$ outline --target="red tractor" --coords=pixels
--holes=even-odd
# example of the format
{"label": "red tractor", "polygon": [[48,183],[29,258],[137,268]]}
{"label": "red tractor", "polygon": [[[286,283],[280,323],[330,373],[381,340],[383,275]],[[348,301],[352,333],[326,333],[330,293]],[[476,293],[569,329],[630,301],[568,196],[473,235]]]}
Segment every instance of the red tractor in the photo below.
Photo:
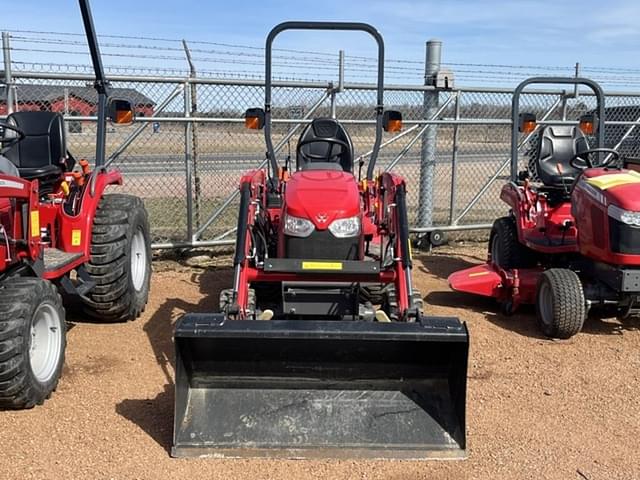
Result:
{"label": "red tractor", "polygon": [[[605,108],[603,92],[598,84],[588,79],[570,78],[531,78],[519,85],[514,92],[512,114],[511,180],[502,188],[501,198],[510,208],[509,215],[496,220],[491,231],[487,263],[451,274],[449,284],[454,290],[498,298],[505,313],[510,314],[521,304],[535,304],[538,322],[544,335],[567,339],[580,331],[590,308],[614,310],[621,318],[638,312],[640,296],[640,173],[623,168],[617,151],[603,148]],[[592,88],[597,102],[596,112],[582,116],[578,124],[550,122],[539,128],[532,113],[519,113],[520,95],[525,87],[533,83],[582,84]],[[518,172],[518,133],[537,133],[538,143],[527,170]],[[596,148],[589,147],[588,136],[595,136]]]}
{"label": "red tractor", "polygon": [[[421,295],[414,289],[405,180],[394,173],[374,174],[383,128],[390,133],[401,129],[401,114],[383,108],[384,45],[381,35],[370,25],[357,23],[287,22],[274,27],[266,41],[265,109],[248,109],[245,118],[246,127],[264,130],[270,169],[249,171],[241,177],[233,287],[220,293],[220,313],[184,315],[176,325],[176,409],[173,456],[363,456],[409,458],[449,458],[464,455],[466,373],[468,337],[465,325],[454,318],[423,316]],[[375,144],[365,178],[357,178],[353,145],[346,129],[336,118],[316,118],[305,126],[298,141],[293,168],[279,168],[271,138],[271,45],[277,34],[288,29],[360,30],[371,34],[378,42],[378,71]]]}
{"label": "red tractor", "polygon": [[80,1],[96,73],[96,85],[99,101],[96,164],[92,171],[87,160],[76,161],[66,148],[63,118],[59,113],[36,111],[11,113],[0,125],[0,288],[0,408],[29,408],[42,403],[55,390],[62,371],[66,341],[65,311],[62,299],[80,303],[84,312],[98,321],[123,321],[136,318],[144,309],[148,298],[150,275],[150,241],[147,214],[140,198],[121,194],[105,195],[106,186],[122,184],[120,172],[106,170],[104,166],[105,130],[108,117],[115,123],[132,122],[131,104],[124,100],[107,100],[108,86],[104,79],[88,4]]}

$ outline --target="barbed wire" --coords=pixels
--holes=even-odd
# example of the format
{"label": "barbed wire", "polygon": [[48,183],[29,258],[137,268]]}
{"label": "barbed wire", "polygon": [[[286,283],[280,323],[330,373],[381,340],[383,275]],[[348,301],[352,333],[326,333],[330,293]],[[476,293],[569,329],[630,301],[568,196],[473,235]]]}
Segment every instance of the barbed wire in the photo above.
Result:
{"label": "barbed wire", "polygon": [[[89,53],[82,33],[12,29],[9,32],[11,40],[12,62],[16,69],[36,69],[40,71],[90,71]],[[100,36],[103,57],[118,59],[118,64],[104,67],[111,73],[150,73],[172,75],[183,75],[188,73],[183,41],[173,38],[108,34]],[[202,40],[188,40],[187,44],[198,74],[205,76],[220,76],[226,78],[262,78],[264,47]],[[515,84],[527,77],[549,73],[575,75],[575,65],[519,65],[488,63],[443,62],[441,66],[453,70],[457,82],[474,82],[478,84]],[[286,48],[274,48],[274,79],[321,80],[337,77],[338,69],[338,53]],[[580,70],[602,84],[620,87],[637,87],[640,83],[640,69],[627,67],[581,66]],[[388,81],[419,83],[424,83],[424,61],[395,58],[385,60],[385,76]],[[377,58],[358,55],[345,55],[345,71],[350,80],[359,80],[374,78],[377,68]],[[65,56],[88,59],[85,66],[63,60]],[[47,62],[27,57],[47,57]]]}

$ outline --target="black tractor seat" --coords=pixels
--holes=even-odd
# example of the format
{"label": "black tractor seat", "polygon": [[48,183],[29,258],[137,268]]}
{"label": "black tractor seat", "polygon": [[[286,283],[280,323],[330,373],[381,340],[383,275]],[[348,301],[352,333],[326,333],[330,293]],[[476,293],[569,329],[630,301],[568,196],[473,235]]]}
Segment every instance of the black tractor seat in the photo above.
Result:
{"label": "black tractor seat", "polygon": [[4,152],[4,156],[16,166],[21,177],[27,180],[39,180],[40,194],[46,194],[52,192],[56,183],[64,171],[72,171],[74,160],[67,154],[65,136],[64,123],[62,115],[56,112],[38,111],[26,111],[9,114],[6,121],[21,130],[25,134],[24,138],[10,147]]}
{"label": "black tractor seat", "polygon": [[529,168],[534,179],[538,179],[544,186],[543,190],[560,189],[567,192],[575,180],[582,171],[570,165],[571,159],[577,154],[589,149],[587,139],[579,128],[575,126],[547,126],[542,129],[536,156],[530,164]]}
{"label": "black tractor seat", "polygon": [[335,118],[317,118],[304,128],[299,139],[296,156],[296,170],[341,170],[347,172],[353,172],[353,145],[350,137],[345,129]]}

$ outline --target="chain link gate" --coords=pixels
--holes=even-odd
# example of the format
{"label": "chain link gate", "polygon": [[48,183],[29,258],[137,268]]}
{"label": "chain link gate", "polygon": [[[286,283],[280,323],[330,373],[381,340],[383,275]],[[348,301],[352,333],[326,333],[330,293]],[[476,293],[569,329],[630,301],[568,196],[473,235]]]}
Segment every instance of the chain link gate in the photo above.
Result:
{"label": "chain link gate", "polygon": [[[200,78],[115,75],[111,77],[114,95],[130,99],[136,105],[137,121],[129,127],[108,127],[107,156],[110,165],[123,171],[126,185],[116,188],[142,197],[150,214],[154,247],[165,248],[233,244],[239,175],[264,163],[263,134],[243,128],[243,110],[263,103],[262,81]],[[411,231],[486,229],[494,219],[506,212],[499,199],[499,190],[509,172],[510,113],[511,89],[468,88],[439,91],[438,104],[429,118],[424,117],[424,94],[434,87],[412,86],[387,86],[384,104],[403,113],[405,128],[400,134],[385,134],[377,168],[396,171],[407,179]],[[332,107],[351,135],[358,159],[364,160],[363,173],[373,143],[375,94],[373,86],[345,84],[343,92],[326,82],[275,82],[273,105],[273,135],[280,163],[293,151],[302,126],[312,117],[331,116]],[[8,96],[17,110],[57,110],[65,116],[69,149],[76,158],[92,159],[95,153],[95,99],[91,96],[93,77],[88,74],[14,71],[0,86],[0,114],[6,114]],[[607,100],[606,144],[627,156],[640,157],[640,93],[608,93]],[[593,98],[587,94],[574,97],[573,92],[537,91],[523,95],[523,108],[546,120],[574,119],[594,108]],[[423,143],[427,129],[437,129],[432,189],[427,192],[432,213],[431,225],[418,226]],[[520,164],[524,168],[535,144],[535,138],[521,139]]]}

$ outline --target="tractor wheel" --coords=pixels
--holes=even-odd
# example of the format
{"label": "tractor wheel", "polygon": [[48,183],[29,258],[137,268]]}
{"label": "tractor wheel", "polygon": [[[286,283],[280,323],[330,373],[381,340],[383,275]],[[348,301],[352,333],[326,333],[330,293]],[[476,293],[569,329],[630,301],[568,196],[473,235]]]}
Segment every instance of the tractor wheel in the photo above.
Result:
{"label": "tractor wheel", "polygon": [[586,304],[582,284],[577,274],[573,270],[558,268],[547,270],[541,275],[537,285],[536,304],[536,313],[539,324],[544,334],[550,337],[564,339],[569,338],[581,331],[586,315]]}
{"label": "tractor wheel", "polygon": [[489,246],[489,250],[492,262],[496,265],[504,269],[523,268],[531,267],[536,265],[537,261],[535,252],[518,242],[517,229],[513,217],[503,217],[496,220],[493,225],[490,236]]}
{"label": "tractor wheel", "polygon": [[447,241],[447,239],[446,234],[442,231],[438,230],[434,230],[429,233],[429,241],[431,245],[435,247],[444,245]]}
{"label": "tractor wheel", "polygon": [[[233,289],[225,289],[220,292],[219,297],[219,311],[222,313],[228,313],[233,305],[232,298],[233,300]],[[256,293],[254,289],[249,289],[248,294],[248,303],[247,307],[249,313],[249,317],[253,319],[256,314]]]}
{"label": "tractor wheel", "polygon": [[90,316],[98,320],[108,322],[118,322],[136,319],[144,310],[148,299],[151,273],[151,257],[149,223],[147,213],[141,200],[133,196],[121,194],[103,195],[93,222],[90,260],[85,266],[90,278],[97,284],[84,298],[84,311]]}
{"label": "tractor wheel", "polygon": [[4,280],[0,285],[0,409],[26,409],[43,403],[56,388],[63,368],[66,340],[65,312],[60,294],[51,282],[39,278],[25,277],[12,277]]}
{"label": "tractor wheel", "polygon": [[[398,304],[395,286],[392,284],[388,284],[384,292],[384,300],[381,305],[382,310],[384,310],[390,320],[394,322],[402,320]],[[421,315],[423,312],[424,302],[421,293],[417,290],[413,288],[412,297],[413,303],[417,306]]]}

